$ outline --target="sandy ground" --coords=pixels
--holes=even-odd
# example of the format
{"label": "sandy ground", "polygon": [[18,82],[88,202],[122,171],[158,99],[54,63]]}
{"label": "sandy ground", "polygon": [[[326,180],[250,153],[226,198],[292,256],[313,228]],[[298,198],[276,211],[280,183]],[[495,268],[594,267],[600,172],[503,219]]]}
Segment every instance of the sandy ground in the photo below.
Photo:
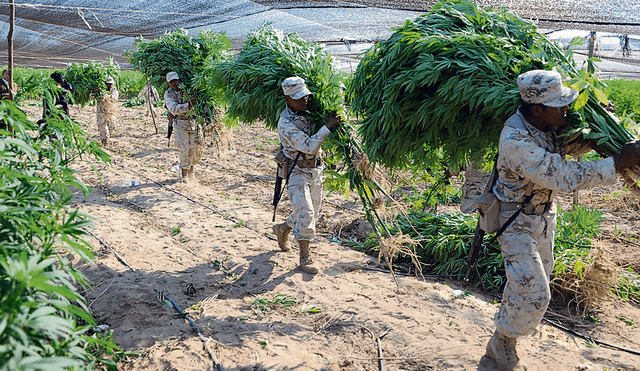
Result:
{"label": "sandy ground", "polygon": [[[178,181],[178,173],[171,169],[178,163],[178,153],[173,145],[167,146],[165,117],[158,118],[159,135],[142,107],[121,108],[117,129],[107,148],[113,159],[109,166],[87,159],[73,163],[81,180],[94,188],[90,195],[76,194],[73,206],[97,218],[92,233],[118,253],[131,269],[117,259],[112,251],[95,239],[89,240],[98,252],[96,261],[88,264],[76,258],[73,265],[84,273],[94,286],[84,294],[98,323],[109,326],[120,348],[138,354],[118,363],[121,370],[475,370],[493,331],[493,316],[498,306],[493,298],[462,282],[400,277],[399,288],[389,274],[371,269],[385,268],[376,259],[333,242],[355,232],[344,227],[362,217],[354,203],[338,195],[326,195],[317,241],[313,250],[322,272],[314,277],[299,270],[297,252],[280,253],[271,231],[274,162],[270,160],[278,147],[277,135],[258,125],[245,125],[232,131],[232,148],[221,151],[209,146],[197,171],[198,182],[185,184]],[[520,343],[520,354],[531,370],[639,370],[640,355],[592,343],[544,323]],[[600,341],[640,352],[640,308],[626,303],[604,302],[596,316],[598,324],[560,313],[552,317]],[[621,230],[629,237],[637,237],[638,210],[620,197],[612,197],[609,188],[580,193],[584,201],[608,210],[605,231]],[[603,238],[600,242],[617,263],[638,266],[638,246]],[[72,107],[71,113],[97,141],[94,107]],[[163,292],[193,319],[202,333],[202,342],[184,318],[178,317],[157,292]],[[282,222],[291,208],[285,196],[275,221]],[[33,118],[40,116],[40,107],[24,107]],[[471,292],[470,296],[459,296],[460,290]],[[630,325],[619,319],[619,315],[631,321]],[[382,366],[377,357],[381,348]]]}

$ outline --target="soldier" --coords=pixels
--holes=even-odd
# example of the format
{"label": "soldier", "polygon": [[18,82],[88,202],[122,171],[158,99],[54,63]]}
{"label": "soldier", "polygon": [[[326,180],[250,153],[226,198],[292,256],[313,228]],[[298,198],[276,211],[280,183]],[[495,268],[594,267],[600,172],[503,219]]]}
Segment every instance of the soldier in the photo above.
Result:
{"label": "soldier", "polygon": [[300,266],[304,272],[311,274],[318,274],[318,268],[314,264],[310,254],[309,242],[315,238],[315,223],[319,215],[322,198],[323,171],[324,167],[321,145],[330,134],[331,130],[340,124],[340,119],[336,117],[330,117],[325,125],[317,133],[312,134],[313,124],[304,116],[311,93],[301,77],[289,77],[282,82],[282,86],[286,103],[286,109],[281,113],[277,129],[286,161],[284,168],[291,172],[288,184],[288,194],[293,208],[293,212],[284,223],[273,226],[273,232],[277,235],[279,248],[285,252],[290,250],[288,238],[292,231],[297,241],[300,251]]}
{"label": "soldier", "polygon": [[[9,70],[5,69],[2,73],[2,78],[0,81],[0,100],[13,100],[19,88],[18,86],[14,81],[11,88],[9,88]],[[6,124],[3,120],[0,120],[0,129],[4,129],[13,132],[13,130],[10,125]]]}
{"label": "soldier", "polygon": [[187,116],[196,102],[196,98],[192,97],[187,100],[185,96],[185,92],[181,90],[180,83],[180,78],[176,72],[169,72],[166,76],[169,87],[164,93],[165,105],[170,112],[174,117],[172,122],[174,133],[174,142],[180,153],[180,161],[181,177],[183,182],[191,181],[195,179],[194,168],[201,158],[203,150],[204,137],[200,125],[195,124],[193,119]]}
{"label": "soldier", "polygon": [[500,137],[497,164],[498,178],[492,190],[500,203],[500,224],[504,224],[515,213],[519,213],[499,237],[502,254],[504,259],[507,281],[503,294],[503,300],[495,317],[496,330],[487,347],[479,369],[522,370],[527,368],[516,354],[516,338],[529,335],[539,324],[551,298],[549,283],[554,264],[553,247],[557,208],[553,197],[559,192],[569,192],[594,186],[613,184],[616,180],[616,173],[636,166],[640,161],[640,142],[631,142],[624,145],[620,153],[602,160],[585,162],[567,161],[557,152],[558,130],[566,125],[569,106],[578,96],[578,91],[563,86],[560,74],[554,71],[534,70],[521,74],[517,79],[522,102],[517,112],[507,120]]}
{"label": "soldier", "polygon": [[[105,82],[106,88],[106,92],[99,97],[96,106],[96,119],[100,135],[101,145],[106,146],[115,129],[115,122],[117,110],[117,101],[119,97],[119,93],[115,85],[114,77],[108,76]],[[91,94],[92,96],[100,90],[100,87],[96,87]]]}

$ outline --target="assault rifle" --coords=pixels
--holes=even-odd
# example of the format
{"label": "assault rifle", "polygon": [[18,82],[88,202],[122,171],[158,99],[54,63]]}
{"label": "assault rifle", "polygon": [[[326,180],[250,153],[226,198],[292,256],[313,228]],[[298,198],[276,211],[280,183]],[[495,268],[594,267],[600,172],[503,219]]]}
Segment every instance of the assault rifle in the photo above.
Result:
{"label": "assault rifle", "polygon": [[[287,187],[290,176],[302,152],[298,152],[297,156],[291,165],[289,166],[290,160],[285,157],[282,151],[282,144],[278,153],[274,159],[277,163],[276,174],[276,178],[274,191],[274,195],[272,204],[274,207],[272,222],[275,222],[276,213],[278,204],[282,196],[283,190]],[[284,187],[282,187],[282,182],[284,178],[285,182]],[[281,176],[284,170],[285,178]]]}
{"label": "assault rifle", "polygon": [[[167,145],[169,148],[170,144],[170,139],[172,134],[173,128],[173,121],[175,116],[169,111],[167,115],[168,121],[168,128],[167,137],[168,141]],[[165,107],[166,109],[166,104]]]}

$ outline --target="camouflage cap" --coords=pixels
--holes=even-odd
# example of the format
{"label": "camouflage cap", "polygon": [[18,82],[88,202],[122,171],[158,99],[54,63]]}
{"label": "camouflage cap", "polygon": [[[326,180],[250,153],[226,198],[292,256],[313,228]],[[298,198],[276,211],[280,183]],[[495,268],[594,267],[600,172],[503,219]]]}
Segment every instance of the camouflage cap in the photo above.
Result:
{"label": "camouflage cap", "polygon": [[173,80],[179,79],[177,72],[172,71],[168,73],[167,72],[166,78],[167,82],[169,82]]}
{"label": "camouflage cap", "polygon": [[304,97],[313,94],[307,87],[305,82],[303,78],[295,76],[287,78],[282,82],[282,86],[284,94],[290,97],[295,100],[300,99]]}
{"label": "camouflage cap", "polygon": [[533,104],[541,104],[551,107],[562,107],[571,103],[577,98],[579,93],[577,90],[563,86],[561,76],[557,71],[541,70],[532,70],[518,76],[517,81],[521,96],[523,102]]}

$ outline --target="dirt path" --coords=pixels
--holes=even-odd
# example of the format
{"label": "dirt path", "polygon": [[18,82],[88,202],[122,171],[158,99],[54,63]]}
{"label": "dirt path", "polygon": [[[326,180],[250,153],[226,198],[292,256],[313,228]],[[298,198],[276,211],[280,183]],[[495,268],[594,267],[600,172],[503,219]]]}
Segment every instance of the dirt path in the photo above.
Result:
{"label": "dirt path", "polygon": [[[280,253],[271,233],[273,164],[270,160],[277,148],[277,135],[259,126],[245,125],[233,131],[233,149],[218,156],[215,147],[208,147],[201,165],[196,168],[198,183],[182,184],[173,170],[179,156],[174,146],[167,147],[165,117],[159,119],[160,134],[155,134],[150,118],[144,117],[143,107],[121,108],[121,119],[108,148],[114,162],[109,166],[85,159],[74,164],[80,179],[94,188],[90,196],[76,195],[73,205],[97,219],[91,232],[117,251],[133,270],[117,260],[112,252],[94,239],[90,241],[99,253],[95,263],[87,264],[76,259],[75,266],[96,286],[85,294],[98,323],[108,325],[120,347],[140,354],[118,364],[122,370],[215,370],[207,348],[224,370],[379,370],[376,338],[386,333],[381,342],[385,370],[475,370],[493,330],[493,315],[498,307],[490,298],[456,280],[448,282],[401,277],[399,289],[389,274],[369,270],[380,267],[375,259],[332,242],[334,233],[362,215],[347,209],[356,207],[341,196],[327,196],[314,251],[322,268],[318,276],[305,275],[297,266],[297,252]],[[602,346],[596,346],[544,323],[529,337],[521,341],[520,350],[530,370],[638,370],[640,356]],[[600,323],[577,329],[609,343],[640,351],[640,332],[615,317],[621,313],[630,321],[640,322],[640,309],[627,304],[603,304]],[[638,212],[622,208],[610,210],[610,228],[618,224],[627,232],[635,230]],[[206,348],[185,320],[163,303],[156,290],[163,292],[191,317],[208,341]],[[71,114],[97,139],[94,107],[73,108]],[[608,247],[638,258],[637,246],[608,243]],[[590,202],[607,204],[604,190],[586,195]],[[285,197],[276,222],[282,222],[290,208]],[[39,115],[39,107],[24,107],[32,115]],[[459,296],[459,290],[471,291],[472,296]]]}

